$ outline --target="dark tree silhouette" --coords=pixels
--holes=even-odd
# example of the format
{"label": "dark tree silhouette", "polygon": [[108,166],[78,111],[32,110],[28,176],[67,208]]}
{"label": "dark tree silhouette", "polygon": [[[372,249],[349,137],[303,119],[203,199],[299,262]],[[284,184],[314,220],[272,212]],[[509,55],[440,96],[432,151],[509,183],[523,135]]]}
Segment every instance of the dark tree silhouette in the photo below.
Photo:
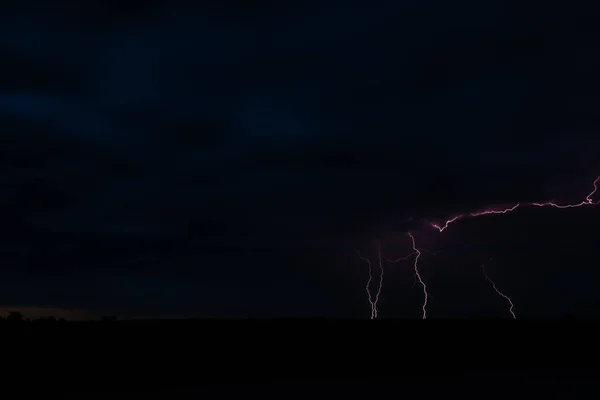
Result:
{"label": "dark tree silhouette", "polygon": [[24,321],[24,317],[22,313],[17,311],[11,311],[10,310],[9,315],[7,318],[8,321],[18,322],[22,322]]}
{"label": "dark tree silhouette", "polygon": [[36,320],[36,322],[47,323],[53,323],[57,321],[57,319],[53,316],[48,316],[46,317],[41,317]]}

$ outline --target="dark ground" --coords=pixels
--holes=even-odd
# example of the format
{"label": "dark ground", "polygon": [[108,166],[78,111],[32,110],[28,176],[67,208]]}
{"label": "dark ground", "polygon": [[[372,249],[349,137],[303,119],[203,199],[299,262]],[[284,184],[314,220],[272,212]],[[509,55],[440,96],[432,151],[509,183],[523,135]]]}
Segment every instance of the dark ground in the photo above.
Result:
{"label": "dark ground", "polygon": [[26,381],[35,380],[38,388],[48,392],[99,394],[134,393],[141,398],[163,395],[191,396],[212,394],[229,395],[254,395],[303,396],[327,397],[357,393],[387,397],[408,394],[430,399],[443,395],[475,396],[487,398],[535,394],[548,398],[577,398],[577,391],[585,388],[600,377],[594,344],[600,330],[600,324],[590,320],[541,320],[519,321],[482,320],[377,321],[373,323],[348,320],[182,320],[178,321],[122,321],[118,322],[4,323],[0,331],[11,335],[12,346],[5,348],[4,365],[11,363],[11,352],[25,339],[16,363],[9,370],[10,382],[16,385],[26,370]]}

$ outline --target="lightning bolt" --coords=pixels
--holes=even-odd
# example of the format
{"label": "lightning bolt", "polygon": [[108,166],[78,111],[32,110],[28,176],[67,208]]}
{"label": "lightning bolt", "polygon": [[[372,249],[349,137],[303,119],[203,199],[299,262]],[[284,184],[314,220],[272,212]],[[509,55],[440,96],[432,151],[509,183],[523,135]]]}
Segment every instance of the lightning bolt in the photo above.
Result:
{"label": "lightning bolt", "polygon": [[362,256],[359,250],[355,250],[355,251],[361,259],[367,263],[368,267],[368,279],[365,287],[367,294],[369,303],[371,307],[371,319],[375,319],[377,316],[377,304],[373,302],[373,297],[370,290],[370,287],[372,279],[372,268],[371,261],[367,258]]}
{"label": "lightning bolt", "polygon": [[[413,252],[406,256],[393,260],[391,260],[382,255],[381,244],[377,242],[377,252],[379,271],[379,279],[377,289],[373,295],[370,288],[373,278],[372,265],[370,260],[362,255],[359,251],[355,249],[356,252],[361,259],[367,263],[368,267],[368,279],[365,287],[367,294],[369,303],[371,307],[371,319],[374,319],[378,317],[378,303],[382,291],[384,271],[383,264],[383,259],[391,263],[396,263],[399,261],[407,259],[417,253]],[[434,254],[436,253],[432,252],[430,253]]]}
{"label": "lightning bolt", "polygon": [[[544,202],[537,202],[517,203],[507,208],[499,209],[490,208],[481,211],[459,214],[447,219],[443,224],[429,223],[429,225],[441,233],[447,229],[451,224],[466,218],[473,218],[488,215],[492,215],[507,214],[521,207],[551,207],[559,209],[565,209],[582,207],[587,206],[594,206],[600,204],[600,199],[593,202],[593,196],[599,191],[600,175],[593,182],[593,189],[580,203],[566,204],[559,204],[552,201]],[[413,267],[416,280],[422,287],[424,297],[422,307],[422,318],[427,319],[427,307],[429,296],[426,286],[419,271],[419,262],[422,252],[426,250],[417,247],[415,237],[409,232],[408,232],[412,245],[412,252],[407,256],[394,260],[390,260],[382,256],[380,246],[378,243],[378,257],[380,269],[380,279],[377,293],[374,301],[369,288],[372,279],[371,264],[369,260],[358,253],[361,259],[368,263],[369,269],[369,279],[367,283],[367,290],[372,310],[371,315],[372,319],[377,318],[378,314],[377,309],[377,305],[383,282],[383,267],[382,258],[389,262],[395,262],[407,259],[414,255]],[[510,304],[510,312],[513,318],[516,318],[513,309],[513,303],[505,294],[499,291],[491,278],[485,273],[485,269],[482,266],[485,277],[492,285],[497,294],[506,299]],[[426,251],[432,254],[437,254],[437,252]]]}
{"label": "lightning bolt", "polygon": [[509,208],[501,209],[489,209],[481,211],[464,214],[459,214],[447,220],[446,221],[443,226],[433,223],[430,225],[435,228],[440,232],[443,232],[451,224],[462,219],[469,217],[476,217],[497,214],[505,214],[513,211],[520,207],[528,206],[543,207],[552,207],[560,209],[575,208],[585,206],[596,205],[600,204],[600,200],[594,202],[591,197],[598,191],[598,187],[600,180],[600,175],[593,181],[593,190],[586,196],[584,200],[578,203],[560,205],[553,202],[545,202],[541,203],[537,202],[525,203],[518,203]]}
{"label": "lightning bolt", "polygon": [[513,311],[514,306],[511,299],[505,294],[498,289],[495,283],[487,274],[485,270],[485,266],[483,263],[481,267],[483,273],[486,280],[490,282],[494,290],[497,294],[505,299],[509,304],[509,311],[513,319],[516,319],[516,315]]}
{"label": "lightning bolt", "polygon": [[379,242],[377,245],[378,262],[379,266],[379,282],[374,296],[372,293],[370,287],[373,279],[373,275],[371,261],[367,258],[362,256],[358,250],[355,250],[360,258],[367,263],[368,267],[368,275],[369,277],[365,287],[368,296],[368,300],[370,304],[371,308],[371,319],[374,319],[378,317],[378,306],[379,298],[381,293],[383,282],[383,263],[381,251],[381,246]]}
{"label": "lightning bolt", "polygon": [[427,287],[422,278],[419,272],[418,263],[421,255],[421,251],[417,248],[414,236],[408,231],[408,236],[410,237],[412,245],[412,249],[416,254],[413,265],[415,275],[418,281],[423,288],[423,292],[424,298],[422,306],[422,318],[425,319],[427,318],[427,308],[428,296]]}
{"label": "lightning bolt", "polygon": [[377,306],[381,292],[383,283],[383,274],[384,274],[382,258],[381,251],[381,247],[380,243],[377,243],[377,250],[379,269],[380,272],[379,277],[379,282],[375,297],[374,304],[374,317],[371,318],[377,318],[378,316],[378,311]]}

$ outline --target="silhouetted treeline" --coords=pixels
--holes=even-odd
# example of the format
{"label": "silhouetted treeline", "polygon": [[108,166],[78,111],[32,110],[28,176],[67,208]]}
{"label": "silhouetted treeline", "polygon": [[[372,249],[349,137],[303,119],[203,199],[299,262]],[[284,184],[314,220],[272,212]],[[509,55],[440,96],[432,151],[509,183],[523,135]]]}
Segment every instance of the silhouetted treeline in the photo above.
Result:
{"label": "silhouetted treeline", "polygon": [[[26,318],[20,311],[10,311],[7,317],[0,316],[0,323],[8,322],[17,323],[58,323],[67,322],[66,318],[51,316],[46,316],[35,318],[36,319]],[[110,315],[101,316],[99,320],[103,322],[115,322],[119,320],[118,316]],[[490,321],[497,320],[505,320],[492,317],[473,317],[468,320]],[[328,318],[316,317],[314,318],[309,318],[301,319],[304,321],[313,321],[326,320]],[[564,316],[564,320],[573,320],[578,319],[572,314],[568,314]],[[397,321],[401,321],[403,320],[391,319],[385,319],[385,318],[377,321],[373,321],[375,324],[393,320]],[[260,321],[265,319],[244,318],[239,320],[254,321]],[[220,320],[217,318],[203,319],[199,318],[196,320],[201,320],[205,321],[210,320]],[[283,320],[287,320],[284,318],[276,318],[271,321]],[[91,319],[85,321],[95,321]],[[406,323],[411,320],[405,320]],[[169,321],[177,321],[172,319]]]}
{"label": "silhouetted treeline", "polygon": [[[52,316],[44,316],[32,319],[30,318],[26,318],[21,312],[17,311],[10,311],[8,316],[4,317],[0,316],[0,323],[21,323],[19,324],[28,323],[63,323],[68,321],[65,318]],[[117,316],[103,316],[99,319],[103,322],[114,322],[118,320]]]}

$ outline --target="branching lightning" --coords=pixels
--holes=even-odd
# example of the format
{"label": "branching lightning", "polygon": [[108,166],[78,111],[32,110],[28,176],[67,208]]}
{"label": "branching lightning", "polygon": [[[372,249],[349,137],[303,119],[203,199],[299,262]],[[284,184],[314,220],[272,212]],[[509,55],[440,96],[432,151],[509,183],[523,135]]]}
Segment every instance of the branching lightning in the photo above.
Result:
{"label": "branching lightning", "polygon": [[433,223],[430,225],[435,228],[440,232],[443,232],[451,224],[459,220],[469,217],[476,217],[497,214],[505,214],[513,211],[520,207],[530,206],[541,207],[552,207],[560,209],[575,208],[587,206],[599,205],[600,200],[594,202],[591,197],[598,191],[598,187],[600,180],[600,176],[595,179],[593,183],[593,190],[586,196],[584,200],[578,203],[560,205],[553,202],[546,202],[540,203],[536,202],[528,203],[518,203],[509,208],[501,209],[489,209],[477,212],[456,215],[446,221],[443,226]]}
{"label": "branching lightning", "polygon": [[411,240],[412,244],[412,249],[416,254],[413,265],[415,275],[418,281],[423,288],[423,292],[424,298],[422,306],[422,318],[425,319],[427,318],[427,308],[428,296],[427,287],[422,278],[419,272],[418,265],[419,260],[422,254],[420,250],[416,246],[415,237],[409,232],[408,234]]}
{"label": "branching lightning", "polygon": [[[368,269],[368,279],[365,288],[371,309],[371,319],[374,319],[378,317],[378,304],[382,289],[384,272],[383,263],[384,260],[391,264],[406,260],[415,255],[417,255],[417,263],[422,251],[436,256],[439,252],[437,252],[425,249],[417,249],[415,245],[413,245],[413,251],[407,255],[392,260],[383,255],[381,249],[381,244],[377,242],[377,253],[379,272],[379,278],[376,290],[374,294],[371,290],[371,286],[373,279],[373,268],[370,260],[362,255],[358,250],[355,250],[360,259],[367,263]],[[418,270],[418,265],[415,263],[414,269],[415,273],[415,284],[418,283],[424,285]],[[422,312],[426,313],[425,308]]]}
{"label": "branching lightning", "polygon": [[513,319],[516,319],[516,315],[513,311],[514,306],[511,299],[505,294],[498,289],[495,282],[488,276],[485,270],[485,266],[483,263],[481,267],[484,276],[486,280],[490,282],[492,286],[494,291],[500,296],[504,298],[509,304],[509,311]]}
{"label": "branching lightning", "polygon": [[359,251],[355,250],[360,258],[367,263],[368,267],[368,279],[365,287],[371,308],[371,319],[374,319],[378,317],[378,304],[380,295],[382,290],[384,270],[383,267],[383,259],[392,263],[407,259],[415,253],[408,254],[409,255],[392,261],[386,258],[382,255],[380,243],[377,243],[377,252],[379,271],[380,271],[377,289],[374,295],[372,294],[371,289],[371,283],[373,279],[372,265],[369,259],[365,257],[363,257]]}
{"label": "branching lightning", "polygon": [[[422,254],[425,250],[433,255],[438,253],[418,248],[416,244],[416,240],[413,233],[407,232],[412,244],[412,252],[405,256],[392,260],[382,255],[381,246],[378,242],[377,249],[379,266],[380,270],[378,288],[373,300],[370,288],[372,277],[372,271],[371,262],[357,252],[360,258],[368,264],[369,272],[369,277],[367,283],[366,288],[371,309],[371,318],[374,319],[378,317],[378,311],[377,306],[383,283],[383,260],[393,263],[408,259],[414,256],[413,265],[416,281],[422,286],[423,292],[422,315],[423,320],[427,318],[427,308],[429,297],[427,286],[423,280],[419,270],[419,262]],[[491,208],[480,211],[456,215],[446,220],[443,224],[429,223],[430,226],[436,229],[440,233],[444,231],[452,224],[466,218],[473,218],[488,215],[497,215],[510,213],[518,208],[529,207],[551,207],[559,209],[565,209],[582,207],[587,206],[594,206],[600,204],[600,199],[596,201],[593,200],[594,195],[598,192],[600,183],[600,175],[593,182],[593,189],[580,203],[566,204],[559,204],[552,201],[546,202],[538,202],[518,203],[506,208]],[[495,292],[506,300],[510,305],[509,311],[512,317],[517,318],[513,310],[514,306],[510,298],[498,289],[494,281],[486,274],[483,264],[482,269],[485,277],[491,284]]]}
{"label": "branching lightning", "polygon": [[372,266],[370,260],[367,258],[362,256],[358,250],[355,250],[359,258],[366,262],[368,266],[368,279],[365,287],[371,308],[371,319],[377,318],[377,306],[375,302],[374,304],[372,293],[371,295],[370,287],[372,279]]}

